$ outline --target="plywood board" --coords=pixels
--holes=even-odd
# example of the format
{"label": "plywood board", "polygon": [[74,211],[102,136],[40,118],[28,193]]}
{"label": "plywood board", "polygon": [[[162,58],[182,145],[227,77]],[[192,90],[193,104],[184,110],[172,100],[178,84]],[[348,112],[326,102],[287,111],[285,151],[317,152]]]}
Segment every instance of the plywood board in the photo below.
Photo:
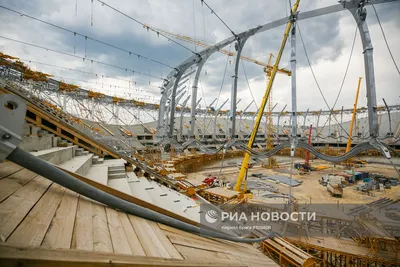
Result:
{"label": "plywood board", "polygon": [[148,223],[148,221],[142,218],[131,215],[128,215],[132,225],[147,256],[161,257],[166,258],[172,258],[168,252],[163,245]]}
{"label": "plywood board", "polygon": [[108,226],[110,233],[112,243],[113,247],[115,253],[128,254],[132,254],[132,252],[129,244],[127,238],[126,234],[123,227],[117,211],[113,209],[106,207],[106,212],[107,216]]}
{"label": "plywood board", "polygon": [[0,204],[0,237],[2,242],[5,242],[10,235],[17,227],[36,203],[40,199],[52,182],[40,176],[38,176],[32,180],[13,194]]}
{"label": "plywood board", "polygon": [[0,163],[0,179],[4,178],[14,173],[23,169],[24,168],[10,161],[6,161],[2,163]]}
{"label": "plywood board", "polygon": [[140,242],[135,231],[132,226],[130,221],[128,218],[127,214],[120,212],[118,212],[119,217],[122,225],[123,227],[131,249],[132,254],[136,256],[144,256],[146,255]]}
{"label": "plywood board", "polygon": [[26,169],[23,169],[10,175],[0,180],[0,202],[15,192],[35,177],[38,175]]}
{"label": "plywood board", "polygon": [[72,245],[71,248],[81,250],[86,250],[93,251],[93,221],[92,202],[91,200],[81,195],[80,194],[79,198],[76,217],[75,223],[75,227],[73,235]]}
{"label": "plywood board", "polygon": [[28,214],[17,228],[11,235],[6,242],[11,245],[32,246],[40,246],[47,231],[52,219],[64,193],[65,190],[66,189],[57,184],[53,183],[47,191],[34,207]]}
{"label": "plywood board", "polygon": [[96,251],[109,252],[113,252],[113,248],[110,234],[108,226],[107,217],[104,205],[92,201],[93,223],[93,250]]}
{"label": "plywood board", "polygon": [[68,189],[66,190],[60,204],[52,221],[48,231],[44,239],[42,246],[57,249],[62,248],[67,249],[71,247],[72,238],[74,227],[78,201],[78,194]]}

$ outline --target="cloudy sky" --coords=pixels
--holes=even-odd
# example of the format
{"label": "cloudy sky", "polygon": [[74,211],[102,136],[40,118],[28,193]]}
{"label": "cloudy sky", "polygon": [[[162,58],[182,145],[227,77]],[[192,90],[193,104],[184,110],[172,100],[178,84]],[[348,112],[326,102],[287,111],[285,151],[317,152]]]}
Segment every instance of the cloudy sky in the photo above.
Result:
{"label": "cloudy sky", "polygon": [[[55,79],[77,84],[85,88],[110,94],[145,100],[156,103],[160,97],[159,85],[172,68],[146,60],[125,52],[57,28],[0,8],[0,51],[33,62],[27,63],[34,69],[53,74]],[[146,30],[139,24],[95,0],[0,0],[0,5],[78,33],[82,34],[172,66],[177,65],[193,54],[189,51],[166,39]],[[317,79],[329,105],[333,105],[341,84],[349,58],[356,26],[349,12],[345,11],[298,22]],[[230,32],[200,0],[103,0],[108,4],[145,24],[213,44],[230,36]],[[290,1],[258,0],[219,0],[206,1],[235,33],[287,16]],[[370,28],[374,49],[374,59],[378,104],[383,104],[382,98],[386,99],[389,105],[400,104],[400,76],[396,70],[387,49],[373,9],[368,7],[367,21]],[[221,93],[219,100],[220,104],[230,97],[234,60],[216,52],[208,61],[201,76],[199,96],[205,99],[202,105],[209,103]],[[297,41],[298,53],[298,110],[327,109],[310,71],[301,42],[299,37]],[[237,110],[244,109],[252,100],[249,90],[249,85],[258,105],[265,90],[266,82],[262,67],[245,61],[240,66],[238,92],[238,98],[242,99]],[[400,65],[400,1],[375,5],[395,61]],[[249,38],[242,55],[266,62],[270,53],[277,54],[285,27],[280,27]],[[354,100],[358,77],[364,77],[363,59],[361,41],[357,34],[349,71],[336,108],[351,108]],[[273,89],[273,102],[278,103],[277,110],[281,110],[286,103],[290,109],[290,78],[278,73]],[[299,12],[336,4],[336,0],[304,0],[300,2]],[[358,106],[366,106],[365,79],[363,79]],[[13,39],[66,53],[62,54],[8,40],[3,37]],[[289,68],[289,43],[279,66]],[[192,51],[199,51],[203,48],[188,43],[180,42]],[[92,62],[90,59],[121,67],[120,69]],[[191,79],[187,84],[187,88],[191,87]],[[229,109],[229,102],[223,108]],[[254,104],[250,110],[257,109]],[[141,75],[137,72],[152,76]]]}

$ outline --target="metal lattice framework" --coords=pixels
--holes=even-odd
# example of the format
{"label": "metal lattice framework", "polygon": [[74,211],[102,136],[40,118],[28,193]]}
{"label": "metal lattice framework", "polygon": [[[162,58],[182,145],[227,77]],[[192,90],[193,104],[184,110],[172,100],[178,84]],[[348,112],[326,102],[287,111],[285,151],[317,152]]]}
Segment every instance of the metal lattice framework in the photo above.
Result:
{"label": "metal lattice framework", "polygon": [[[182,79],[186,78],[189,74],[185,74],[192,66],[197,65],[197,68],[192,88],[191,101],[191,125],[189,133],[189,139],[183,146],[196,142],[194,134],[195,126],[198,84],[202,68],[209,57],[220,49],[234,42],[236,50],[235,69],[231,90],[231,104],[229,114],[230,126],[229,130],[230,142],[234,142],[236,138],[236,114],[238,68],[242,49],[249,37],[286,24],[292,17],[286,17],[245,31],[230,37],[216,44],[205,49],[190,57],[177,66],[171,71],[163,85],[162,94],[160,103],[157,138],[164,144],[174,144],[174,130],[176,106],[178,102],[179,89]],[[354,18],[359,30],[363,48],[365,70],[367,97],[367,109],[369,129],[369,141],[364,146],[374,147],[384,153],[390,159],[390,154],[386,147],[378,141],[378,111],[376,95],[375,78],[373,62],[373,47],[366,19],[367,14],[365,6],[372,4],[377,4],[396,1],[394,0],[378,0],[366,2],[362,0],[343,1],[339,4],[314,10],[296,14],[296,20],[302,20],[329,14],[341,11],[348,10]],[[296,121],[296,110],[292,111],[293,116],[292,121]],[[335,160],[327,155],[325,159],[334,161]],[[306,144],[304,144],[304,148],[311,150]],[[291,78],[295,80],[295,74]]]}

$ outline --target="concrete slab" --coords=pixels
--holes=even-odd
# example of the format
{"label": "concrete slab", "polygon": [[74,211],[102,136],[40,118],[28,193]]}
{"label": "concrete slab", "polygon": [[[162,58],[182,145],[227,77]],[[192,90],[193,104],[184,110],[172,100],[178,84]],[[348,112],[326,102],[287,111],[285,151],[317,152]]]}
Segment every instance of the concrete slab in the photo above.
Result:
{"label": "concrete slab", "polygon": [[59,164],[60,167],[64,168],[81,175],[85,175],[91,167],[93,154],[88,154],[90,155],[78,156],[77,156],[66,162]]}
{"label": "concrete slab", "polygon": [[147,190],[147,192],[150,196],[155,204],[158,206],[182,216],[187,217],[185,213],[183,213],[183,209],[180,202],[175,202],[175,200],[172,194],[164,192],[156,182],[152,181],[149,182],[149,183],[153,189]]}
{"label": "concrete slab", "polygon": [[136,182],[136,180],[129,179],[128,181],[129,187],[133,196],[149,203],[154,204],[154,203],[149,195],[145,189],[151,186],[148,182],[146,178],[139,178]]}
{"label": "concrete slab", "polygon": [[58,147],[46,149],[36,152],[31,152],[31,154],[44,160],[52,163],[57,165],[67,161],[73,158],[74,156],[74,149],[77,147],[75,146],[71,147]]}
{"label": "concrete slab", "polygon": [[112,188],[127,194],[130,195],[132,195],[131,191],[129,187],[128,180],[125,178],[121,178],[117,179],[109,179],[108,182],[108,186]]}
{"label": "concrete slab", "polygon": [[104,185],[108,185],[108,168],[107,166],[99,165],[101,166],[95,165],[97,166],[91,166],[91,167],[88,171],[85,176],[86,177],[92,180],[100,183]]}
{"label": "concrete slab", "polygon": [[40,137],[36,136],[27,136],[25,137],[24,137],[19,147],[27,152],[36,151],[52,148],[53,146],[52,141],[53,137],[49,136],[44,136]]}

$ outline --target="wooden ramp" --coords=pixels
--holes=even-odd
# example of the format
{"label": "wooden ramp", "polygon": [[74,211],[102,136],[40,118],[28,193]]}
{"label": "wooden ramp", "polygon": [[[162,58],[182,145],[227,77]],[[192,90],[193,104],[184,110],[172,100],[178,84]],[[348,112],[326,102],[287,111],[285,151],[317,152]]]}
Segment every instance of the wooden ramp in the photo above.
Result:
{"label": "wooden ramp", "polygon": [[195,266],[278,266],[273,261],[251,245],[237,243],[198,236],[112,209],[62,187],[11,162],[2,162],[0,166],[0,266],[23,266],[24,264],[36,266],[87,266],[127,266]]}

